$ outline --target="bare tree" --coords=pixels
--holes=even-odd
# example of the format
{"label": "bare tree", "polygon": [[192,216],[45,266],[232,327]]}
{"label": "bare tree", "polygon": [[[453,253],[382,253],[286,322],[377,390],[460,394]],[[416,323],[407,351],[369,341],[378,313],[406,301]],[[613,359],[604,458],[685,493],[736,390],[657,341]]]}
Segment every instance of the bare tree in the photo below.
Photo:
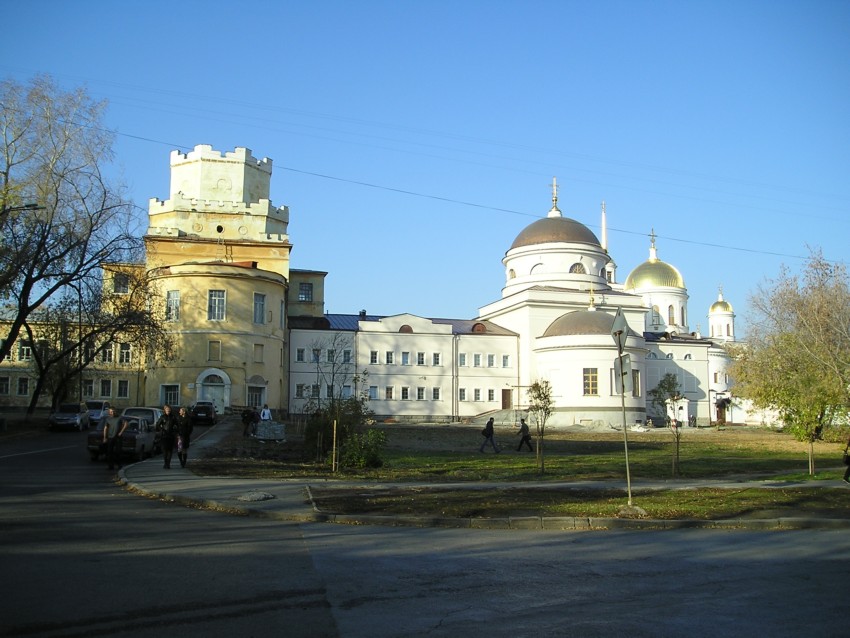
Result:
{"label": "bare tree", "polygon": [[529,399],[528,409],[530,414],[533,415],[536,426],[536,457],[539,473],[543,474],[545,470],[544,453],[544,445],[545,427],[547,422],[553,411],[553,402],[551,385],[548,380],[537,380],[530,385],[527,391]]}
{"label": "bare tree", "polygon": [[71,293],[55,296],[38,311],[24,322],[24,329],[30,343],[36,345],[32,349],[32,362],[36,385],[31,398],[29,413],[34,410],[43,391],[50,392],[53,406],[67,398],[74,382],[80,384],[83,371],[91,366],[105,349],[117,344],[125,344],[130,347],[137,365],[146,357],[153,357],[169,350],[171,339],[165,328],[162,304],[156,304],[155,288],[150,284],[147,272],[141,266],[133,267],[122,265],[120,269],[127,287],[120,294],[104,293],[103,288],[93,291],[75,290]]}
{"label": "bare tree", "polygon": [[0,231],[0,296],[8,300],[10,315],[0,347],[0,359],[9,353],[29,318],[52,298],[71,285],[93,290],[99,288],[101,264],[108,261],[129,262],[141,260],[143,242],[132,232],[133,206],[125,197],[123,188],[107,179],[102,171],[112,159],[113,134],[103,126],[104,104],[92,101],[83,89],[63,93],[48,77],[38,77],[25,87],[9,79],[0,83]]}

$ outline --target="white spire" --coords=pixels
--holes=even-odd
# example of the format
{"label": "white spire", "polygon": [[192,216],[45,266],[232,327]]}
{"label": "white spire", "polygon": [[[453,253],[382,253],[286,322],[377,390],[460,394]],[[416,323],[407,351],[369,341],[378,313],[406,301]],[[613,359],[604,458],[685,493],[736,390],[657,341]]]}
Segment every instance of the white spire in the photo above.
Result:
{"label": "white spire", "polygon": [[608,248],[607,241],[607,228],[606,211],[605,202],[603,199],[601,206],[601,231],[602,238],[601,245],[602,249],[607,252]]}
{"label": "white spire", "polygon": [[557,184],[556,177],[553,177],[552,185],[552,207],[549,212],[547,216],[551,218],[554,217],[561,217],[561,211],[557,208],[558,194],[558,188]]}

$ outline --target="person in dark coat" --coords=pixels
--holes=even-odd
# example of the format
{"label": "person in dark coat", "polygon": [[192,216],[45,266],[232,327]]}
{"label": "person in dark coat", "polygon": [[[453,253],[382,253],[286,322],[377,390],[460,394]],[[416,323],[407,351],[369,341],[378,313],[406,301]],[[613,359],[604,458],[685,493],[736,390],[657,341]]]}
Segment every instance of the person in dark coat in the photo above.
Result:
{"label": "person in dark coat", "polygon": [[483,443],[481,445],[479,450],[482,454],[488,442],[492,445],[495,452],[499,454],[500,450],[495,443],[494,434],[494,418],[491,417],[487,422],[482,432],[482,434],[485,438]]}
{"label": "person in dark coat", "polygon": [[161,446],[163,454],[164,465],[164,469],[170,469],[170,465],[175,445],[178,427],[177,418],[173,413],[170,405],[164,405],[162,415],[158,420],[156,424],[156,428],[161,434]]}
{"label": "person in dark coat", "polygon": [[127,427],[127,421],[117,416],[114,408],[110,407],[108,412],[109,416],[107,417],[103,432],[103,441],[106,447],[106,456],[108,463],[108,469],[113,470],[116,464],[120,468],[119,458],[120,456],[122,443],[121,438]]}
{"label": "person in dark coat", "polygon": [[181,467],[185,468],[187,461],[191,435],[193,430],[193,424],[186,408],[182,407],[178,410],[177,421],[177,447],[178,457]]}
{"label": "person in dark coat", "polygon": [[525,419],[521,419],[520,430],[518,433],[521,437],[517,450],[518,452],[522,447],[525,443],[528,447],[529,451],[533,451],[532,447],[530,443],[531,439],[530,431]]}

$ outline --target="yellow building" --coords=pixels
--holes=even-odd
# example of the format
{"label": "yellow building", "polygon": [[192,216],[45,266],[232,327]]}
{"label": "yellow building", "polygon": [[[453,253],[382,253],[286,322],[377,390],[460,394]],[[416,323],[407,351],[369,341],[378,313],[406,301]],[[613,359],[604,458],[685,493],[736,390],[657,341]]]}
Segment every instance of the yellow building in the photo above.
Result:
{"label": "yellow building", "polygon": [[275,207],[268,198],[273,161],[253,158],[249,149],[241,148],[223,154],[201,144],[189,153],[171,152],[171,186],[168,200],[151,199],[149,209],[149,227],[145,237],[147,266],[158,297],[163,301],[166,321],[174,346],[167,356],[148,362],[143,400],[145,404],[190,404],[197,400],[213,400],[219,412],[234,406],[269,404],[273,408],[285,407],[288,399],[285,378],[287,355],[285,335],[292,245],[287,232],[289,216],[288,207]]}

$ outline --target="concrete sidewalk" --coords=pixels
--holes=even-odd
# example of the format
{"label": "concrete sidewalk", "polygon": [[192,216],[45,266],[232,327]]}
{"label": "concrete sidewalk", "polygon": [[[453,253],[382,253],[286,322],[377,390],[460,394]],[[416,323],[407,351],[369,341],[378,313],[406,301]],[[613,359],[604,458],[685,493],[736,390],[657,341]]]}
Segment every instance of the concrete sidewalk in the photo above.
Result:
{"label": "concrete sidewalk", "polygon": [[[320,512],[312,503],[311,487],[343,485],[356,489],[391,487],[386,484],[357,484],[346,481],[294,479],[260,480],[219,477],[201,477],[179,466],[175,458],[171,469],[163,469],[160,456],[119,469],[120,480],[130,490],[138,494],[186,505],[237,514],[289,521],[369,525],[424,526],[481,529],[558,530],[654,529],[706,528],[767,530],[814,529],[850,529],[850,519],[830,518],[817,518],[809,516],[770,518],[743,518],[706,521],[603,517],[551,517],[451,518],[424,516],[345,515]],[[775,489],[789,487],[802,488],[847,487],[842,481],[807,481],[795,483],[771,481],[731,480],[717,481],[641,481],[634,489],[690,489],[704,487]],[[426,486],[471,489],[493,489],[513,487],[555,487],[559,484],[503,483],[477,483],[436,484],[404,483],[405,487]],[[225,427],[213,426],[193,441],[189,461],[191,467],[192,453],[199,455],[205,447],[215,445],[226,433]],[[572,488],[626,488],[618,482],[601,482],[573,482],[560,484]]]}

